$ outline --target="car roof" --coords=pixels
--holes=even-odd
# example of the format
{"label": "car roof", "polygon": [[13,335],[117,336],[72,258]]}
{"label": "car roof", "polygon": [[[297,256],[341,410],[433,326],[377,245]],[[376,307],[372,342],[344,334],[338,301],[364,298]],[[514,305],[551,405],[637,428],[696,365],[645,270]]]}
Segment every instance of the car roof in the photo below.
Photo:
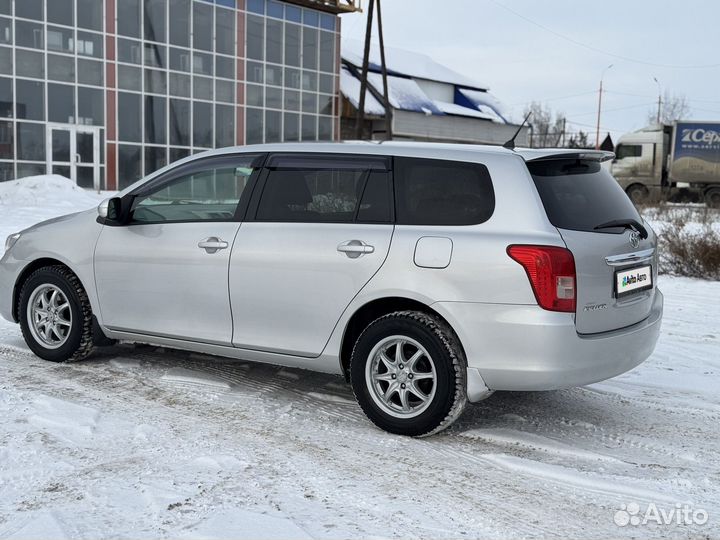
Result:
{"label": "car roof", "polygon": [[404,141],[347,141],[343,142],[321,142],[275,143],[220,148],[192,155],[170,164],[130,185],[120,192],[121,196],[179,166],[199,159],[241,153],[258,153],[279,152],[357,154],[433,158],[438,159],[477,161],[481,156],[505,156],[511,158],[521,158],[528,162],[543,159],[578,158],[605,161],[614,157],[614,153],[582,149],[539,149],[517,148],[513,150],[497,145],[479,145],[447,143]]}
{"label": "car roof", "polygon": [[583,149],[551,148],[538,149],[524,148],[509,149],[502,146],[408,141],[345,141],[336,142],[275,143],[230,147],[207,151],[192,157],[230,154],[240,152],[287,152],[364,154],[385,155],[404,155],[431,156],[442,155],[449,152],[456,153],[489,154],[493,155],[520,156],[527,162],[542,159],[556,159],[581,156],[585,159],[605,161],[614,157],[612,152]]}

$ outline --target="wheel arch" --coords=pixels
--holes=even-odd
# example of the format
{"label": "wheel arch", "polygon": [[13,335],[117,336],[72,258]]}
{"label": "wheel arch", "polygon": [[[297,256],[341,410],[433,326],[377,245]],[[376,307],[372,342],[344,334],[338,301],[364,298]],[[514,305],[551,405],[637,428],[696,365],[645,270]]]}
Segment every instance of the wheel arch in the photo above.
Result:
{"label": "wheel arch", "polygon": [[25,266],[18,276],[13,287],[12,300],[12,315],[15,322],[19,322],[19,311],[18,313],[19,296],[23,285],[29,276],[38,269],[51,266],[62,266],[66,268],[75,275],[87,292],[87,288],[80,277],[77,272],[66,263],[60,260],[50,257],[43,257],[34,260]]}
{"label": "wheel arch", "polygon": [[413,298],[402,296],[387,296],[371,300],[358,307],[349,319],[345,326],[342,338],[339,357],[342,372],[347,379],[349,375],[350,358],[356,341],[364,329],[375,320],[385,315],[398,311],[417,311],[436,316],[449,326],[457,338],[461,348],[463,347],[462,343],[452,324],[440,313],[428,304]]}

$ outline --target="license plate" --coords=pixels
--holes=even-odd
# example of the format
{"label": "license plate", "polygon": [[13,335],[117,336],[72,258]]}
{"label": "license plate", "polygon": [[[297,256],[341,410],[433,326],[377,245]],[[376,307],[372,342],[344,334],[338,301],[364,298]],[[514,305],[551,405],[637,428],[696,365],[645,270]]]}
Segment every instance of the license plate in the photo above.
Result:
{"label": "license plate", "polygon": [[652,279],[652,267],[649,265],[615,272],[615,296],[619,298],[653,288]]}

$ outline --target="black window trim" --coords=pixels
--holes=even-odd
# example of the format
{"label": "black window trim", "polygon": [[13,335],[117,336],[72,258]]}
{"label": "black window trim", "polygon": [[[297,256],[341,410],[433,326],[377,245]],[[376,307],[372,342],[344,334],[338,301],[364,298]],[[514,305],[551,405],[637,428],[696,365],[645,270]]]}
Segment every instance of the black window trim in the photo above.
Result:
{"label": "black window trim", "polygon": [[[394,181],[392,173],[393,161],[391,156],[368,154],[349,154],[329,152],[288,152],[275,152],[268,154],[261,173],[254,187],[253,194],[246,212],[244,222],[295,224],[309,223],[314,224],[339,224],[350,225],[355,224],[378,225],[395,225],[395,198]],[[305,220],[266,220],[257,218],[260,202],[265,189],[270,172],[276,170],[317,170],[317,167],[285,167],[273,165],[273,159],[291,158],[323,161],[331,162],[333,159],[350,163],[354,161],[368,163],[368,161],[374,162],[377,166],[364,168],[348,166],[342,168],[346,170],[365,170],[369,173],[364,176],[363,196],[367,185],[371,172],[384,172],[388,177],[387,188],[389,200],[390,215],[388,221],[378,221],[358,220],[361,199],[359,201],[352,220],[323,221]],[[328,165],[327,169],[336,168]],[[384,162],[384,167],[379,166]]]}
{"label": "black window trim", "polygon": [[139,186],[125,196],[134,198],[141,197],[175,180],[196,172],[205,171],[209,168],[218,168],[219,166],[236,164],[239,159],[253,158],[252,166],[254,170],[250,177],[249,182],[241,196],[232,219],[202,219],[167,221],[149,221],[135,222],[131,220],[124,226],[136,226],[160,224],[168,225],[182,223],[242,222],[246,216],[247,210],[267,157],[267,153],[253,153],[239,153],[227,154],[196,159],[182,165],[178,166]]}

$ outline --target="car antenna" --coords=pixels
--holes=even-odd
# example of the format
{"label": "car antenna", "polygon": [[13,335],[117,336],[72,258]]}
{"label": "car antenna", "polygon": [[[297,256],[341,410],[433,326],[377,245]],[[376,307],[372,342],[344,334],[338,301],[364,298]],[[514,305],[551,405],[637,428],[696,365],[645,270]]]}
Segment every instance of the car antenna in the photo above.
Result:
{"label": "car antenna", "polygon": [[510,150],[515,150],[515,140],[518,135],[527,122],[533,111],[529,111],[523,121],[514,134],[513,137],[503,144],[502,146]]}

